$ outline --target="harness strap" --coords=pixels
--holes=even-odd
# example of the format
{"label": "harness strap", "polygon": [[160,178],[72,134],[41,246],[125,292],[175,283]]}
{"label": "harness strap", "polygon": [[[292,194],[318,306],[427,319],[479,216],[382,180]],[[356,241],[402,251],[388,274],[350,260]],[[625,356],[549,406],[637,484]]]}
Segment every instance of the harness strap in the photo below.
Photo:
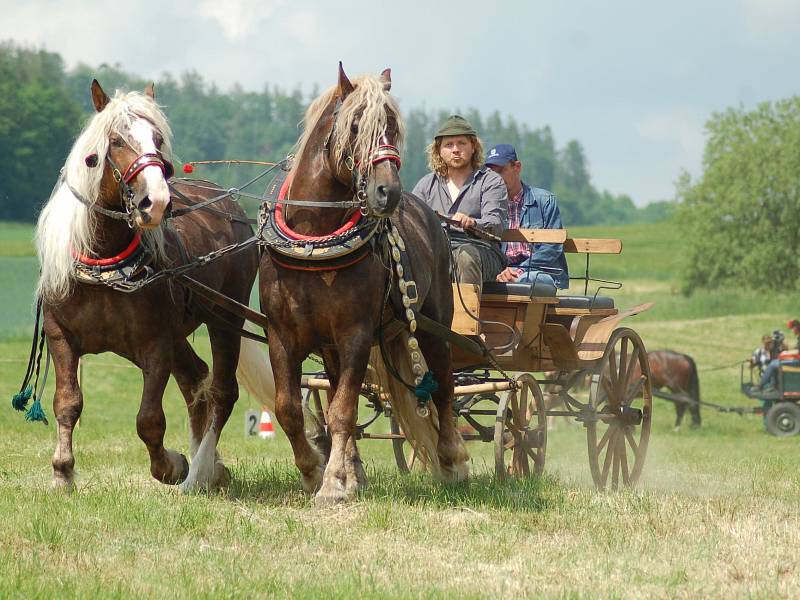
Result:
{"label": "harness strap", "polygon": [[66,184],[71,193],[82,203],[89,209],[116,220],[126,221],[128,224],[132,224],[132,215],[129,213],[107,209],[92,202],[87,199],[81,194],[66,180]]}
{"label": "harness strap", "polygon": [[258,223],[256,219],[242,218],[212,207],[210,205],[228,197],[232,196],[232,192],[229,190],[223,194],[198,203],[194,202],[181,192],[173,185],[169,183],[169,191],[188,207],[172,210],[169,216],[175,218],[199,209],[203,209],[211,213],[224,218],[230,222],[237,222],[250,225]]}

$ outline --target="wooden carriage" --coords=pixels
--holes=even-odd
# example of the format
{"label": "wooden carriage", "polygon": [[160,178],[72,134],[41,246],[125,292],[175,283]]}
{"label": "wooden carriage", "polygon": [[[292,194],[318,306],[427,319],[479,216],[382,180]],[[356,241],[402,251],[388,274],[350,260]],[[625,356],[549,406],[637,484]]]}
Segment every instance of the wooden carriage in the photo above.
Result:
{"label": "wooden carriage", "polygon": [[[589,462],[593,480],[598,488],[634,485],[642,472],[649,439],[652,411],[649,367],[643,342],[633,330],[620,326],[621,320],[649,309],[650,303],[620,312],[611,297],[588,294],[589,258],[592,254],[620,254],[623,245],[616,239],[569,239],[565,230],[514,230],[505,232],[503,240],[563,244],[565,252],[586,254],[584,295],[558,295],[550,284],[485,283],[480,297],[477,286],[454,285],[453,349],[456,388],[454,406],[457,418],[463,419],[462,435],[466,441],[493,442],[496,474],[499,478],[543,473],[547,445],[548,417],[572,417],[586,427]],[[414,454],[393,418],[391,434],[371,433],[365,429],[374,419],[359,427],[359,438],[392,440],[399,469],[406,471],[414,467]],[[322,407],[321,393],[328,387],[325,379],[304,379],[305,401]],[[378,414],[391,410],[391,399],[365,387],[365,394]],[[588,394],[574,391],[588,380]],[[489,356],[476,350],[480,347],[492,349]],[[472,343],[457,343],[460,337]]]}

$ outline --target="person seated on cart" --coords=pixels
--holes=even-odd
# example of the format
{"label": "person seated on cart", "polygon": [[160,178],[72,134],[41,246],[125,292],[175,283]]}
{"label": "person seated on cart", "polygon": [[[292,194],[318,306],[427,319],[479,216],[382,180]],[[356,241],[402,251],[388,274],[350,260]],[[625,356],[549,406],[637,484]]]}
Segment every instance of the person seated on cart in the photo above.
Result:
{"label": "person seated on cart", "polygon": [[[522,164],[512,144],[500,144],[490,149],[484,164],[501,176],[507,187],[509,200],[508,219],[508,229],[563,229],[556,196],[547,190],[530,186],[521,179]],[[569,288],[569,278],[567,261],[561,244],[531,244],[520,242],[505,242],[504,249],[508,265],[497,277],[497,281],[528,283],[544,282],[561,289]]]}
{"label": "person seated on cart", "polygon": [[753,351],[750,360],[750,365],[751,369],[758,369],[759,375],[765,370],[773,358],[777,358],[777,354],[773,354],[773,337],[768,334],[764,334],[761,339],[762,344]]}
{"label": "person seated on cart", "polygon": [[505,183],[499,176],[483,164],[483,147],[476,131],[468,121],[459,115],[451,115],[441,126],[428,149],[428,164],[432,172],[424,176],[413,188],[413,193],[439,214],[447,218],[454,228],[450,233],[455,273],[458,282],[477,285],[482,289],[483,281],[493,281],[505,266],[505,259],[499,242],[468,235],[470,231],[483,231],[499,237],[507,225],[508,199]]}
{"label": "person seated on cart", "polygon": [[[790,321],[787,325],[798,337],[798,352],[794,352],[788,355],[784,352],[780,352],[778,356],[772,359],[763,371],[758,386],[758,390],[765,393],[775,392],[778,384],[778,372],[782,366],[800,366],[800,321],[796,319]],[[780,337],[780,342],[777,347],[784,351],[787,347],[783,342],[783,334],[779,331],[773,332],[773,343],[777,342],[778,334]]]}

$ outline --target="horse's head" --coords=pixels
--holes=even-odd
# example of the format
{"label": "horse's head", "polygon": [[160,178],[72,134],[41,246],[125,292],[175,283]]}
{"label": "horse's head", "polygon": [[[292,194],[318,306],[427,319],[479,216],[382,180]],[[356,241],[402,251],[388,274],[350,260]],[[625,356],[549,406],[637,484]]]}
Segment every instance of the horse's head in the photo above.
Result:
{"label": "horse's head", "polygon": [[377,217],[387,217],[395,210],[402,196],[402,186],[398,172],[401,164],[399,148],[402,144],[404,129],[397,104],[389,93],[391,86],[390,69],[384,70],[380,77],[364,76],[351,83],[339,62],[338,84],[318,125],[323,131],[327,131],[324,144],[329,167],[337,180],[354,191],[365,202],[368,211]]}
{"label": "horse's head", "polygon": [[174,173],[172,164],[164,155],[170,156],[169,145],[170,132],[165,119],[155,103],[153,84],[148,85],[145,89],[145,97],[139,96],[138,107],[126,104],[123,100],[111,99],[95,79],[91,85],[92,100],[99,117],[106,111],[114,114],[107,115],[104,139],[98,141],[96,150],[86,155],[85,162],[90,169],[103,168],[98,197],[98,201],[113,209],[121,208],[131,215],[131,224],[147,229],[158,227],[164,215],[170,209],[170,192],[166,181]]}

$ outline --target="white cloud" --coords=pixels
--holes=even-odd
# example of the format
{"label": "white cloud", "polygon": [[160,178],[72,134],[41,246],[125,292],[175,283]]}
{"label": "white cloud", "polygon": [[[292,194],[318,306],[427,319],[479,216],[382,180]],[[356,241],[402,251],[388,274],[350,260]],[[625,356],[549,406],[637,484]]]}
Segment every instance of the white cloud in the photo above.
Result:
{"label": "white cloud", "polygon": [[216,22],[227,39],[234,41],[247,37],[257,32],[264,21],[272,17],[287,4],[286,0],[204,0],[197,6],[197,14],[201,17]]}

